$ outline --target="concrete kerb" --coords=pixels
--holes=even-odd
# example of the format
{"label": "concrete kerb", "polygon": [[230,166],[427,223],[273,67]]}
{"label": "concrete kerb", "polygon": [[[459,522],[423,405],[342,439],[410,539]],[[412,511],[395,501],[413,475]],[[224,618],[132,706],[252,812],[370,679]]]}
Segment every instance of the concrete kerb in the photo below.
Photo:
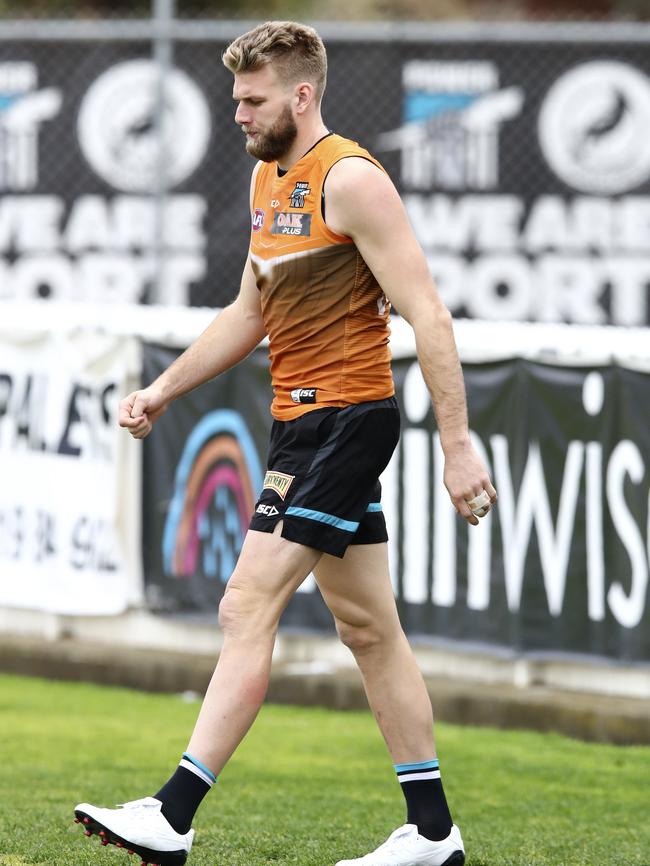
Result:
{"label": "concrete kerb", "polygon": [[[424,675],[433,702],[436,719],[455,723],[558,732],[586,740],[619,744],[650,744],[650,702],[646,699],[565,691],[535,684],[522,687],[505,683],[484,683],[445,677]],[[63,638],[47,641],[37,637],[21,635],[0,635],[0,668],[3,672],[73,681],[84,681],[160,692],[204,694],[216,661],[216,653],[191,653],[172,650],[117,646],[76,639]],[[368,708],[359,674],[351,667],[313,662],[275,661],[267,701],[273,703],[323,707],[340,710],[359,710]]]}

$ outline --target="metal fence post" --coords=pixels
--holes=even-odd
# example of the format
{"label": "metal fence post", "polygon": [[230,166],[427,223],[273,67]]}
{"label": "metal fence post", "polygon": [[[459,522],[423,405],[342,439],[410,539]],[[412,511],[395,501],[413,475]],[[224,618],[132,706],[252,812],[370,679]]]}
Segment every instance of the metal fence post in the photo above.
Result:
{"label": "metal fence post", "polygon": [[176,0],[152,0],[152,14],[154,27],[153,56],[157,70],[157,77],[155,111],[155,121],[158,141],[157,154],[157,164],[153,194],[156,202],[155,212],[154,273],[151,290],[150,303],[165,303],[164,291],[166,258],[165,221],[165,209],[168,190],[168,181],[165,136],[165,90],[173,62],[173,50],[172,27],[176,12]]}

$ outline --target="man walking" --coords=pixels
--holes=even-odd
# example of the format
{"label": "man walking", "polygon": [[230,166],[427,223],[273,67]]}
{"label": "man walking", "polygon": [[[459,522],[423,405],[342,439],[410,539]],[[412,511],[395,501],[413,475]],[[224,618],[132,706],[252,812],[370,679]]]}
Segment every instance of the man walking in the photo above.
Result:
{"label": "man walking", "polygon": [[173,866],[184,863],[192,845],[194,813],[255,719],[267,690],[273,645],[280,615],[302,581],[312,570],[343,642],[352,650],[362,674],[368,700],[390,752],[407,803],[407,822],[373,853],[338,866],[463,866],[464,845],[447,807],[433,737],[432,709],[424,683],[398,619],[387,563],[387,538],[378,479],[399,440],[399,419],[387,346],[391,302],[414,328],[419,363],[433,400],[445,459],[445,483],[458,513],[475,525],[497,494],[469,439],[464,387],[449,314],[440,300],[396,190],[378,162],[360,146],[327,130],[319,112],[328,67],[323,43],[312,28],[292,22],[265,23],[235,40],[224,53],[223,62],[234,75],[235,120],[245,134],[247,151],[258,160],[251,181],[252,240],[237,299],[220,314],[190,348],[151,385],[127,396],[120,405],[120,423],[137,439],[145,438],[171,401],[237,364],[268,334],[274,398],[271,409],[274,418],[265,481],[242,550],[219,608],[224,645],[188,746],[172,776],[156,794],[112,810],[81,803],[74,811],[89,833],[140,854],[144,862]]}

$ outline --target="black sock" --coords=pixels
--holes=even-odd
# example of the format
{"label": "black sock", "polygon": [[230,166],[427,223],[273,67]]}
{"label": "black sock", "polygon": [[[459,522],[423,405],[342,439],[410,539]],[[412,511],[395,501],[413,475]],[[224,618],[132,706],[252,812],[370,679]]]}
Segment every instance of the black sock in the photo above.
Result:
{"label": "black sock", "polygon": [[407,803],[407,823],[416,825],[419,834],[432,841],[442,840],[449,835],[453,824],[440,778],[439,763],[437,759],[424,762],[394,765]]}
{"label": "black sock", "polygon": [[161,812],[175,831],[181,834],[187,833],[191,827],[192,820],[201,802],[216,780],[214,774],[196,759],[185,752],[178,767],[172,776],[154,797],[162,802]]}

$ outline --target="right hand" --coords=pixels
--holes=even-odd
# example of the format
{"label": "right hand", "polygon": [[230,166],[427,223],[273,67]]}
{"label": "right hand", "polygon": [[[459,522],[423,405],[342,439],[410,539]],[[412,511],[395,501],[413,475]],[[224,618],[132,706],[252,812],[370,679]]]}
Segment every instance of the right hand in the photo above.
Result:
{"label": "right hand", "polygon": [[152,385],[147,388],[132,392],[120,402],[119,413],[119,425],[128,429],[134,439],[144,439],[151,431],[154,423],[167,409],[168,403],[159,389]]}

